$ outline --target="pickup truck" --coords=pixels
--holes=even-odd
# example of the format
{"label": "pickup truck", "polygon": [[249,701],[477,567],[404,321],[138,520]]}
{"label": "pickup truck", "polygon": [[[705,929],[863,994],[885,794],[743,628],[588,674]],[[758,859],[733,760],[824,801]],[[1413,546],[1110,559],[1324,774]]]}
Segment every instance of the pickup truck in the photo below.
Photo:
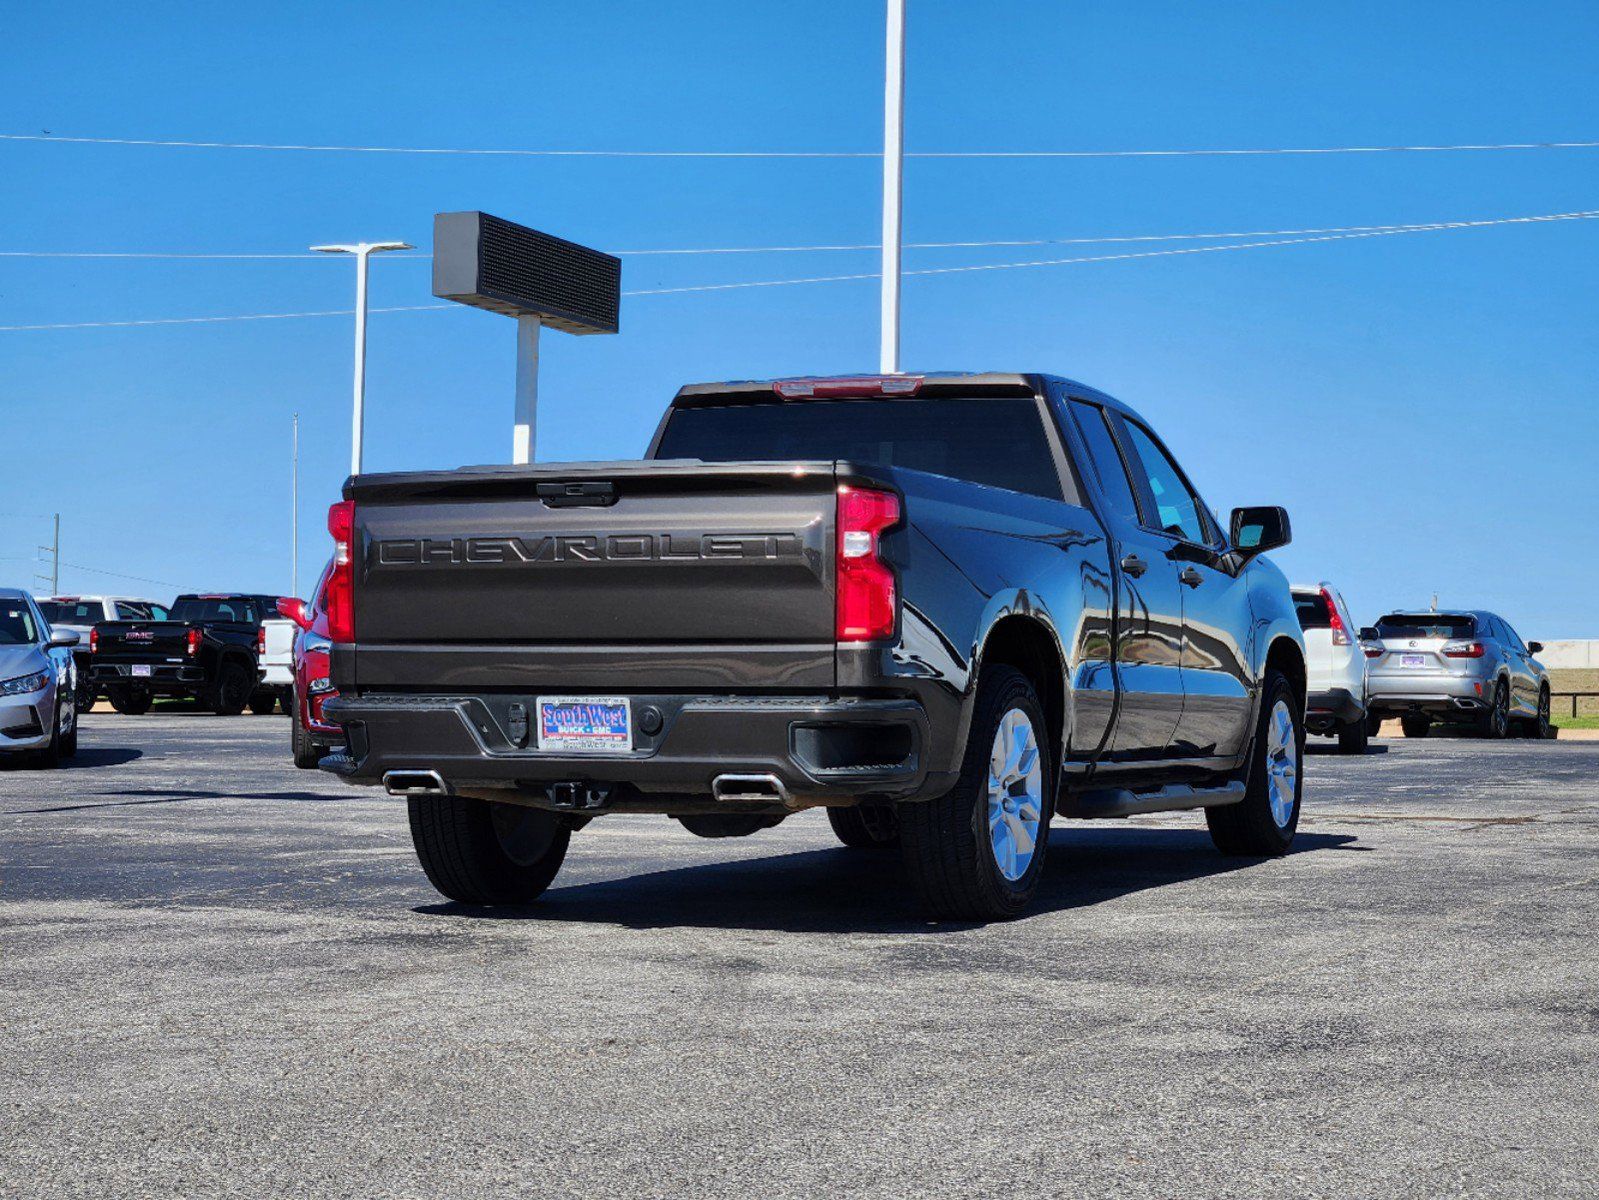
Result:
{"label": "pickup truck", "polygon": [[414,845],[429,880],[445,896],[469,904],[527,903],[551,883],[574,833],[597,815],[664,812],[703,837],[748,836],[808,807],[825,807],[837,838],[851,848],[898,848],[911,883],[934,918],[997,920],[1021,913],[1039,884],[1050,820],[1203,808],[1214,844],[1226,855],[1281,855],[1292,842],[1300,811],[1306,681],[1304,648],[1287,580],[1262,554],[1289,541],[1288,515],[1278,507],[1237,508],[1224,531],[1148,424],[1117,400],[1066,379],[1039,374],[974,373],[697,384],[679,390],[642,461],[501,466],[351,477],[328,519],[336,550],[325,590],[335,699],[325,709],[349,741],[322,768],[407,798]]}
{"label": "pickup truck", "polygon": [[148,711],[155,695],[195,699],[220,715],[237,715],[262,692],[257,661],[260,625],[268,614],[276,615],[276,597],[257,594],[224,593],[178,595],[165,620],[129,620],[100,622],[90,634],[91,677],[96,689],[104,693],[117,712],[137,715]]}
{"label": "pickup truck", "polygon": [[92,626],[103,621],[130,620],[164,620],[167,616],[167,606],[153,600],[119,596],[55,596],[36,601],[41,613],[53,629],[77,633],[80,643],[73,649],[77,678],[76,708],[79,713],[89,712],[96,700],[96,686],[92,680],[89,646]]}

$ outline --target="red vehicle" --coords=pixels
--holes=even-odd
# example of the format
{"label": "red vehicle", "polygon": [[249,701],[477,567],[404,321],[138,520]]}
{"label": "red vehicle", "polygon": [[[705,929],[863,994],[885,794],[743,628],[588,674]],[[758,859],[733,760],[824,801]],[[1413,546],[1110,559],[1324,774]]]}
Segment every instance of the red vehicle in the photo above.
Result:
{"label": "red vehicle", "polygon": [[329,572],[325,569],[317,584],[310,603],[292,598],[279,599],[279,612],[299,626],[293,645],[293,700],[291,712],[291,745],[295,766],[304,769],[315,768],[325,753],[345,745],[342,727],[323,719],[323,705],[337,695],[329,679],[330,647],[325,609],[325,588]]}

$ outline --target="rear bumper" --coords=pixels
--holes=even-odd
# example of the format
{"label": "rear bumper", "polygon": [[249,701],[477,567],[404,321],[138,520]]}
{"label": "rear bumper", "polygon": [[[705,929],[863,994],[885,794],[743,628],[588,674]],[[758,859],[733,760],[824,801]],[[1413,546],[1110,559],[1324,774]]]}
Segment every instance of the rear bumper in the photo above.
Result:
{"label": "rear bumper", "polygon": [[494,694],[418,696],[369,694],[329,700],[324,716],[343,725],[349,752],[324,761],[323,767],[355,784],[379,784],[390,771],[434,771],[455,791],[517,788],[535,803],[549,786],[570,783],[621,789],[639,807],[709,799],[719,776],[771,776],[794,807],[867,796],[910,800],[946,790],[951,782],[927,771],[929,723],[916,700],[812,696],[767,698],[700,695],[632,695],[634,750],[613,756],[540,751],[533,733],[521,747],[512,740],[512,703],[523,704],[531,718],[536,698]]}
{"label": "rear bumper", "polygon": [[188,696],[197,694],[209,686],[204,667],[197,664],[172,664],[162,663],[140,664],[150,666],[151,675],[134,677],[133,672],[134,663],[96,661],[90,671],[90,679],[98,688],[122,685],[137,687],[157,695],[173,695]]}
{"label": "rear bumper", "polygon": [[260,686],[273,687],[291,687],[294,682],[294,674],[292,664],[284,663],[267,663],[260,666],[258,673]]}
{"label": "rear bumper", "polygon": [[1313,732],[1328,732],[1333,726],[1364,719],[1365,710],[1358,699],[1348,689],[1335,687],[1308,692],[1306,703],[1306,727]]}
{"label": "rear bumper", "polygon": [[1481,713],[1487,706],[1491,693],[1482,680],[1470,675],[1396,675],[1387,674],[1368,677],[1368,708],[1374,713],[1386,716],[1401,715],[1408,712],[1465,718]]}

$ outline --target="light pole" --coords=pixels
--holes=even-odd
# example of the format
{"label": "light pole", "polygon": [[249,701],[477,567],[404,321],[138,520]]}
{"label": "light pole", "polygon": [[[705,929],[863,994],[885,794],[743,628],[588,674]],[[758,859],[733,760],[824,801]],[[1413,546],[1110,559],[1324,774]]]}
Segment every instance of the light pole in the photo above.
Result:
{"label": "light pole", "polygon": [[362,467],[363,419],[367,303],[368,257],[374,253],[413,249],[410,244],[397,241],[387,242],[319,245],[309,248],[315,252],[355,254],[357,262],[357,277],[353,398],[351,475],[359,475]]}
{"label": "light pole", "polygon": [[899,373],[899,340],[901,273],[901,227],[902,205],[905,0],[887,0],[883,171],[880,370],[885,374]]}

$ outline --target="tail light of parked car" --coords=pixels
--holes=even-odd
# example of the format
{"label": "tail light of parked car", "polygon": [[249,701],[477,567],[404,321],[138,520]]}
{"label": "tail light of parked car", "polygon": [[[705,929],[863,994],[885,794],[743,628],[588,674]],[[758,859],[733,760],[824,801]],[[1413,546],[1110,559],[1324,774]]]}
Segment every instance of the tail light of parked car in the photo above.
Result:
{"label": "tail light of parked car", "polygon": [[1381,657],[1386,652],[1383,646],[1367,642],[1362,644],[1366,659],[1375,659]]}
{"label": "tail light of parked car", "polygon": [[1470,641],[1458,640],[1445,643],[1441,651],[1446,657],[1475,659],[1483,657],[1486,651],[1484,644],[1478,641]]}
{"label": "tail light of parked car", "polygon": [[97,628],[91,628],[89,636],[89,654],[98,653],[99,635]]}
{"label": "tail light of parked car", "polygon": [[1347,646],[1351,644],[1350,635],[1343,622],[1333,595],[1327,588],[1321,588],[1321,594],[1327,607],[1329,626],[1332,644],[1336,646]]}
{"label": "tail light of parked car", "polygon": [[256,642],[258,656],[265,656],[267,648],[267,634],[265,625],[258,626]]}
{"label": "tail light of parked car", "polygon": [[336,643],[349,643],[355,640],[353,604],[353,583],[354,571],[352,547],[355,506],[353,501],[335,502],[329,509],[328,528],[335,544],[332,562],[325,586],[324,610],[326,615],[330,640]]}
{"label": "tail light of parked car", "polygon": [[192,628],[186,631],[186,655],[194,658],[198,653],[202,640],[202,631],[196,628]]}
{"label": "tail light of parked car", "polygon": [[845,485],[838,488],[837,503],[836,584],[836,637],[840,642],[865,641],[891,637],[896,623],[896,579],[893,571],[880,557],[879,534],[900,522],[901,512],[900,498],[894,493]]}

